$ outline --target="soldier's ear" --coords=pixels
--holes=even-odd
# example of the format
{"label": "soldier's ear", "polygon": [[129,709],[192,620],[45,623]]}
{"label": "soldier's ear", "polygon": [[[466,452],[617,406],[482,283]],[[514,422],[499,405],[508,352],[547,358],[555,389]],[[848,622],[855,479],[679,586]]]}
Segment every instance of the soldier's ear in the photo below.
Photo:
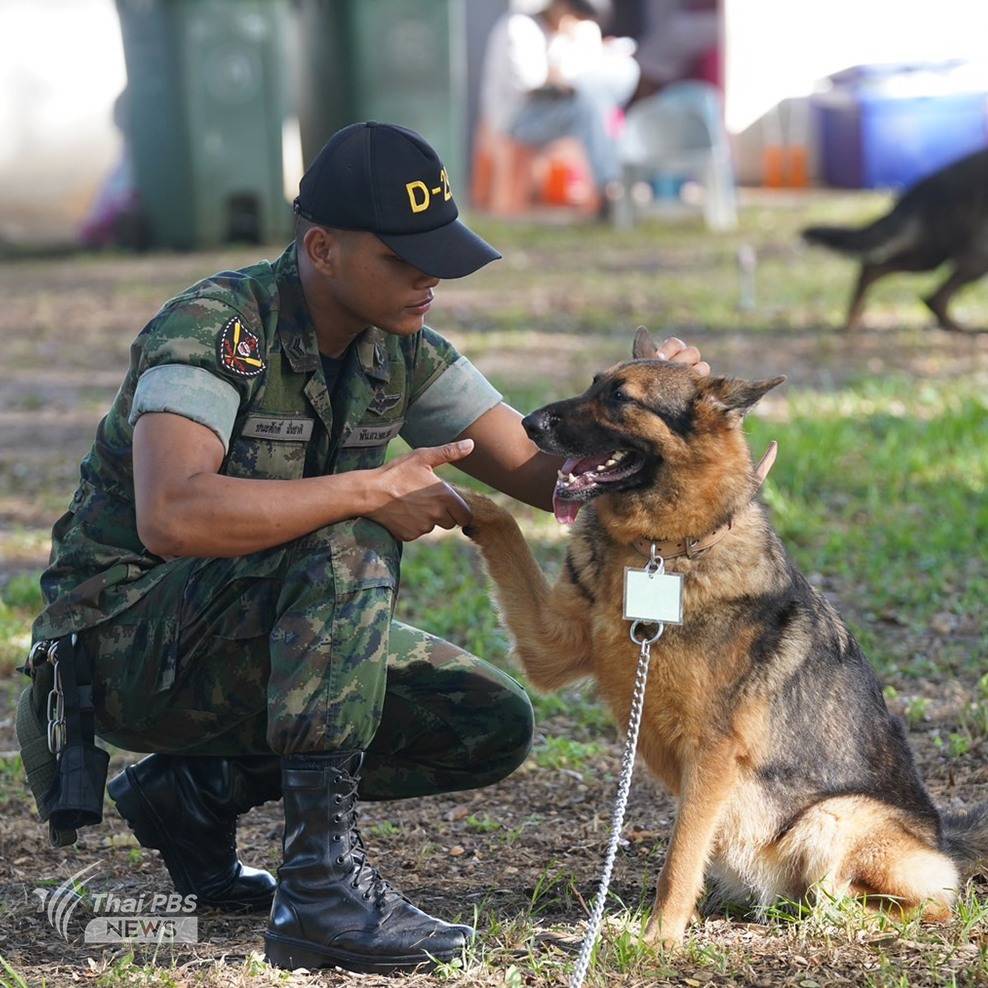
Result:
{"label": "soldier's ear", "polygon": [[339,247],[339,239],[334,230],[321,226],[313,225],[305,232],[302,242],[302,247],[314,268],[321,273],[330,275],[334,273],[337,260],[337,255]]}
{"label": "soldier's ear", "polygon": [[784,375],[773,378],[757,381],[751,381],[735,378],[720,377],[701,379],[701,392],[704,400],[716,409],[725,413],[728,417],[740,419],[770,390],[781,384],[787,379]]}

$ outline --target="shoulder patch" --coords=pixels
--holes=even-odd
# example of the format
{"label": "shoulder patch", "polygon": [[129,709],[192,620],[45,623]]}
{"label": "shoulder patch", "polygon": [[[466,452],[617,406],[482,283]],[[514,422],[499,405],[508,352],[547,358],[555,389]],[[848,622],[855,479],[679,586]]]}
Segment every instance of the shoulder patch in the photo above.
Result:
{"label": "shoulder patch", "polygon": [[238,315],[228,321],[219,335],[217,342],[218,359],[223,368],[242,377],[253,377],[263,373],[266,365],[260,354],[260,346],[257,336],[245,327]]}

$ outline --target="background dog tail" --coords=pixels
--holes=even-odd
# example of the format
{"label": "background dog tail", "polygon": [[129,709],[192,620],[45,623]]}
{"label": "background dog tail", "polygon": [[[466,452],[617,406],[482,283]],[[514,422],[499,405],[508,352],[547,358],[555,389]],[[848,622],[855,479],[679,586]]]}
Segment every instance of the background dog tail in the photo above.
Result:
{"label": "background dog tail", "polygon": [[953,859],[961,871],[966,875],[981,872],[988,874],[988,803],[984,803],[970,810],[954,814],[943,814],[944,852]]}
{"label": "background dog tail", "polygon": [[813,226],[805,228],[802,232],[803,239],[809,243],[826,247],[841,253],[853,255],[868,263],[880,263],[908,248],[914,236],[915,225],[903,211],[894,210],[865,227]]}

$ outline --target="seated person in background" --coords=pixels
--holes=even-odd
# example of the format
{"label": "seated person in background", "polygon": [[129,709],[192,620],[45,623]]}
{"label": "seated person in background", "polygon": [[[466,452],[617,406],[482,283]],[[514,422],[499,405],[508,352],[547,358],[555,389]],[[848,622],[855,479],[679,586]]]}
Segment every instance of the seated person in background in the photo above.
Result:
{"label": "seated person in background", "polygon": [[601,24],[611,13],[611,0],[553,0],[536,15],[508,12],[496,22],[487,40],[481,92],[481,110],[488,127],[495,132],[504,133],[524,144],[539,148],[564,136],[578,139],[585,149],[597,190],[605,203],[608,184],[619,179],[619,167],[616,144],[608,132],[607,123],[614,109],[626,103],[636,88],[639,71],[627,39],[602,39]]}

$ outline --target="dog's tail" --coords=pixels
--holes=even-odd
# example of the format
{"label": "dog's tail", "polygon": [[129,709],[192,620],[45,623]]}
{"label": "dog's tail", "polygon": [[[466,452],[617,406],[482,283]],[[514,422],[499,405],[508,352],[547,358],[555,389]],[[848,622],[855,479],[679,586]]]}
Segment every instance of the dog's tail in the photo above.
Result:
{"label": "dog's tail", "polygon": [[943,818],[944,852],[954,860],[961,872],[967,875],[981,872],[988,873],[988,803],[984,803],[969,810],[954,814],[945,814]]}
{"label": "dog's tail", "polygon": [[841,253],[857,256],[866,263],[880,263],[911,247],[916,237],[918,224],[914,223],[906,211],[897,208],[864,227],[812,226],[802,230],[802,238],[809,243],[823,246]]}

